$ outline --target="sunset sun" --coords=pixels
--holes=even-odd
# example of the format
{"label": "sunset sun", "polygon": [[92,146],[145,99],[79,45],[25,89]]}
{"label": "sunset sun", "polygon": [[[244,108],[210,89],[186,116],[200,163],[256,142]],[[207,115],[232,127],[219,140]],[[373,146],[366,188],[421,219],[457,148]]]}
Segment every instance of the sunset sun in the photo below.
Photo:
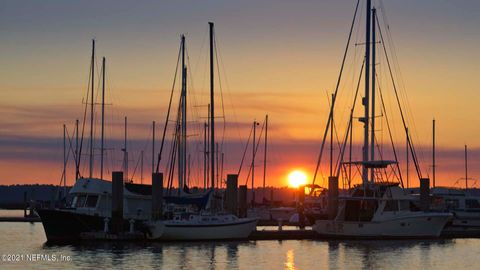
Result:
{"label": "sunset sun", "polygon": [[307,181],[307,177],[306,173],[300,170],[293,170],[295,171],[291,171],[288,176],[288,182],[289,186],[296,188],[297,188],[302,185],[305,185]]}

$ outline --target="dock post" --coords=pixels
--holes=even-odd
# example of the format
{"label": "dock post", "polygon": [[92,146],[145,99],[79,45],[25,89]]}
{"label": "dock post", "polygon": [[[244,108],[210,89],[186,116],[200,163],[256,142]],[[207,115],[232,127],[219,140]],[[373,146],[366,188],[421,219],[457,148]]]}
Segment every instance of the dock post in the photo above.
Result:
{"label": "dock post", "polygon": [[225,209],[228,213],[237,215],[238,213],[237,205],[238,197],[238,175],[234,174],[228,174],[227,176],[226,189],[226,202]]}
{"label": "dock post", "polygon": [[304,187],[303,185],[299,187],[298,202],[297,209],[299,217],[299,227],[302,229],[306,228],[305,227],[305,219],[304,210],[305,192],[305,185]]}
{"label": "dock post", "polygon": [[155,220],[161,219],[163,215],[163,173],[152,173],[152,219]]}
{"label": "dock post", "polygon": [[112,174],[112,227],[112,231],[117,234],[123,232],[123,202],[124,204],[123,193],[124,183],[123,176],[123,172],[119,171],[113,171]]}
{"label": "dock post", "polygon": [[247,215],[247,186],[245,185],[241,185],[239,186],[238,195],[238,206],[239,210],[238,213],[239,217],[246,217]]}
{"label": "dock post", "polygon": [[338,185],[338,177],[332,176],[331,175],[328,179],[328,216],[329,220],[332,220],[336,218],[338,207],[338,198],[339,194]]}
{"label": "dock post", "polygon": [[429,199],[430,193],[430,179],[428,178],[421,178],[420,181],[420,201],[421,209],[424,211],[429,211],[430,207],[430,197]]}

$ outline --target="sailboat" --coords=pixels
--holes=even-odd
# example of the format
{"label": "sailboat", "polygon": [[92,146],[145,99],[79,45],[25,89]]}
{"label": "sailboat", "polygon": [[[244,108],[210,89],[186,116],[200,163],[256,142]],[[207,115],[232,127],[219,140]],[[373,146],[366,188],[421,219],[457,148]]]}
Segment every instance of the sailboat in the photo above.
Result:
{"label": "sailboat", "polygon": [[[161,220],[151,221],[147,223],[149,230],[148,237],[153,240],[214,240],[243,239],[247,238],[256,227],[257,222],[257,218],[239,218],[235,215],[223,212],[220,206],[218,208],[218,198],[215,188],[215,147],[214,78],[214,42],[214,24],[209,21],[210,53],[210,104],[209,108],[210,124],[210,144],[212,157],[210,158],[211,185],[208,191],[202,195],[197,195],[194,199],[192,194],[185,194],[183,191],[186,181],[186,116],[186,91],[187,87],[185,57],[185,36],[181,37],[182,73],[182,90],[179,113],[180,113],[181,125],[177,130],[179,131],[178,141],[179,167],[179,194],[170,211],[164,211],[164,215],[170,218]],[[195,204],[193,208],[187,206]],[[194,203],[193,200],[195,200],[201,203]]]}
{"label": "sailboat", "polygon": [[[361,99],[365,110],[365,115],[358,120],[364,124],[364,140],[362,160],[343,162],[343,158],[348,137],[351,132],[355,101],[352,106],[347,132],[341,148],[340,157],[341,164],[337,164],[336,175],[332,171],[332,161],[330,166],[331,176],[329,180],[329,210],[330,220],[317,220],[312,229],[322,237],[343,238],[423,238],[438,237],[447,223],[452,219],[452,213],[432,212],[422,210],[417,207],[413,198],[407,194],[405,190],[397,183],[388,177],[398,174],[401,182],[401,174],[392,140],[392,146],[395,160],[375,159],[375,74],[376,19],[376,9],[371,7],[371,0],[366,0],[366,19],[365,60],[362,65],[365,69],[365,98]],[[338,198],[338,178],[341,166],[357,166],[361,172],[362,183],[354,187],[348,196]],[[336,92],[333,97],[333,99],[325,135],[331,123],[331,144],[333,140],[333,114]],[[408,145],[414,157],[415,155],[412,144]],[[420,181],[429,179],[422,179],[417,166]],[[359,3],[358,1],[355,13],[356,17]],[[363,73],[360,72],[359,83]],[[346,51],[350,41],[350,33]],[[356,101],[358,91],[358,87],[355,96]],[[352,23],[352,30],[354,25],[355,18]],[[403,120],[404,128],[407,127]],[[339,78],[336,93],[338,91]],[[370,78],[370,68],[372,72]]]}

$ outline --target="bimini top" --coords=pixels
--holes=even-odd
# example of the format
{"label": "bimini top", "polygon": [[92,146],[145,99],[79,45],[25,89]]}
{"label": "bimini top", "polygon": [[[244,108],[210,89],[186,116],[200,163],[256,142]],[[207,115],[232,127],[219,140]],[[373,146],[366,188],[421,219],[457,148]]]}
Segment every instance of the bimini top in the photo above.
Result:
{"label": "bimini top", "polygon": [[365,162],[361,161],[343,162],[343,164],[358,165],[365,165],[367,169],[368,168],[386,168],[391,165],[393,164],[397,164],[398,163],[397,161],[389,160],[374,160],[372,161],[367,161]]}
{"label": "bimini top", "polygon": [[168,203],[176,204],[181,205],[196,205],[198,208],[203,209],[207,206],[211,194],[211,190],[210,190],[203,194],[198,194],[186,196],[168,196],[164,197],[165,202]]}

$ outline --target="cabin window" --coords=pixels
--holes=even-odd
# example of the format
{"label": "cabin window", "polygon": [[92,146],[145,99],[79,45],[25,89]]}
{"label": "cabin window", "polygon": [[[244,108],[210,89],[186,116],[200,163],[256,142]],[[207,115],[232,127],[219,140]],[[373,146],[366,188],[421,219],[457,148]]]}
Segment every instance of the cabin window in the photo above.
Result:
{"label": "cabin window", "polygon": [[384,211],[396,211],[400,210],[398,208],[398,201],[396,200],[387,200],[385,206]]}
{"label": "cabin window", "polygon": [[456,199],[447,199],[445,200],[445,204],[447,208],[448,209],[458,209],[459,207],[459,201]]}
{"label": "cabin window", "polygon": [[478,200],[472,199],[466,199],[465,204],[466,204],[466,208],[480,208],[480,202],[479,204]]}
{"label": "cabin window", "polygon": [[364,200],[347,200],[345,203],[345,221],[371,221],[376,210],[378,206],[376,201]]}
{"label": "cabin window", "polygon": [[77,198],[76,202],[75,207],[84,207],[85,202],[87,197],[86,195],[78,195]]}
{"label": "cabin window", "polygon": [[98,196],[99,195],[89,195],[86,200],[86,204],[85,207],[91,208],[95,208],[97,204]]}

